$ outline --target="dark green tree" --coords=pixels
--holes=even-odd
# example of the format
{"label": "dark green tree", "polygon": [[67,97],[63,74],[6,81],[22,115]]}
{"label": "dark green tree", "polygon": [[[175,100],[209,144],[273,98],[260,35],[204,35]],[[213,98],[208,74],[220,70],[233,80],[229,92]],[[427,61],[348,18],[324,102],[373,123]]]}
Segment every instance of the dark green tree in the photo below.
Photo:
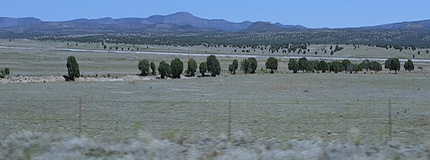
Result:
{"label": "dark green tree", "polygon": [[5,75],[10,75],[10,69],[9,68],[6,68],[4,69]]}
{"label": "dark green tree", "polygon": [[152,75],[156,75],[156,66],[154,62],[151,62],[150,67],[152,71],[151,75],[152,73]]}
{"label": "dark green tree", "polygon": [[6,74],[4,70],[2,69],[0,69],[0,78],[5,78],[6,76]]}
{"label": "dark green tree", "polygon": [[322,61],[319,61],[318,66],[318,70],[319,70],[323,71],[321,72],[324,73],[329,69],[327,64],[324,60],[320,60]]}
{"label": "dark green tree", "polygon": [[272,71],[269,73],[273,74],[275,69],[276,71],[278,67],[278,59],[277,59],[273,57],[269,57],[267,60],[265,66],[266,64],[266,69],[270,69]]}
{"label": "dark green tree", "polygon": [[238,61],[235,59],[234,59],[232,64],[230,65],[229,66],[229,70],[231,74],[235,74],[238,67]]}
{"label": "dark green tree", "polygon": [[405,62],[404,67],[404,69],[410,72],[410,71],[414,70],[414,64],[413,63],[409,58],[407,62]]}
{"label": "dark green tree", "polygon": [[190,76],[195,76],[195,72],[196,72],[198,65],[197,67],[197,63],[194,59],[190,58],[192,59],[189,59],[188,63],[188,67],[187,71]]}
{"label": "dark green tree", "polygon": [[75,57],[73,56],[69,56],[67,59],[67,64],[66,64],[68,71],[68,79],[74,81],[75,78],[79,78],[80,77],[79,64],[77,62]]}
{"label": "dark green tree", "polygon": [[164,79],[166,77],[170,77],[171,73],[171,68],[169,64],[164,61],[161,61],[159,65],[158,69],[161,79]]}
{"label": "dark green tree", "polygon": [[382,65],[376,61],[372,61],[371,64],[371,70],[375,70],[373,71],[378,72],[382,70]]}
{"label": "dark green tree", "polygon": [[288,69],[293,71],[293,73],[297,73],[297,72],[299,69],[299,65],[296,59],[291,59],[293,58],[289,59],[288,68]]}
{"label": "dark green tree", "polygon": [[384,68],[387,69],[389,69],[391,72],[391,62],[392,58],[388,58],[385,62],[384,64]]}
{"label": "dark green tree", "polygon": [[171,66],[170,64],[171,68],[172,77],[173,79],[177,78],[181,78],[180,74],[181,75],[183,71],[183,63],[179,58],[175,58],[175,59],[171,61]]}
{"label": "dark green tree", "polygon": [[220,64],[215,55],[211,55],[209,56],[208,56],[206,61],[208,73],[209,72],[213,73],[210,75],[213,77],[215,77],[215,76],[220,74],[221,70]]}
{"label": "dark green tree", "polygon": [[424,51],[428,54],[430,53],[430,51],[428,50]]}
{"label": "dark green tree", "polygon": [[258,63],[256,59],[257,58],[251,57],[249,58],[248,59],[248,64],[249,62],[248,69],[249,73],[253,74],[256,73],[256,68],[257,70]]}
{"label": "dark green tree", "polygon": [[299,69],[303,71],[304,73],[307,68],[307,59],[304,57],[301,58],[300,57],[298,62],[299,66]]}
{"label": "dark green tree", "polygon": [[234,68],[233,64],[230,64],[229,66],[229,70],[230,74],[234,74]]}
{"label": "dark green tree", "polygon": [[149,72],[150,65],[148,60],[144,59],[144,60],[139,61],[138,65],[138,69],[142,72],[141,73],[140,75],[142,76],[146,76],[150,73]]}
{"label": "dark green tree", "polygon": [[341,61],[343,68],[346,74],[348,72],[352,73],[353,71],[353,66],[351,62],[347,59]]}
{"label": "dark green tree", "polygon": [[365,59],[361,64],[361,65],[364,70],[365,68],[367,72],[370,68],[370,61],[367,59]]}
{"label": "dark green tree", "polygon": [[341,62],[340,61],[336,61],[336,60],[332,62],[330,66],[330,71],[332,71],[336,73],[343,71],[344,71],[344,68]]}
{"label": "dark green tree", "polygon": [[397,75],[398,70],[399,72],[400,70],[400,63],[398,58],[391,58],[390,65],[390,70],[394,70]]}
{"label": "dark green tree", "polygon": [[316,64],[316,61],[310,60],[311,61],[307,61],[306,70],[305,68],[306,72],[312,72],[313,73],[316,67],[315,68]]}
{"label": "dark green tree", "polygon": [[248,59],[243,59],[241,62],[241,69],[242,69],[244,74],[247,74],[249,71],[249,63]]}
{"label": "dark green tree", "polygon": [[354,73],[358,73],[359,71],[363,71],[363,68],[361,64],[353,64],[353,69]]}
{"label": "dark green tree", "polygon": [[203,78],[204,76],[204,74],[207,70],[207,66],[206,62],[202,62],[199,66],[199,71],[201,74]]}
{"label": "dark green tree", "polygon": [[238,60],[236,59],[233,60],[234,74],[235,72],[238,68],[239,67]]}

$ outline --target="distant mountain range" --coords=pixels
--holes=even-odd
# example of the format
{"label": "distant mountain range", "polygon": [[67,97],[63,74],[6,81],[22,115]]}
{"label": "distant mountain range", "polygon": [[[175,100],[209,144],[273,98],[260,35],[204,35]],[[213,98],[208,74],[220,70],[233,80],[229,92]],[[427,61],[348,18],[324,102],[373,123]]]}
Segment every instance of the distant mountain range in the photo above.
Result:
{"label": "distant mountain range", "polygon": [[[114,19],[107,17],[108,18],[92,19],[77,19],[68,21],[50,22],[46,22],[36,18],[31,17],[25,18],[14,18],[0,17],[0,34],[28,34],[32,35],[57,34],[71,34],[94,33],[142,32],[279,32],[286,31],[307,30],[316,29],[314,28],[309,28],[299,25],[284,25],[279,23],[261,22],[254,22],[246,21],[239,23],[230,22],[222,19],[206,19],[197,17],[187,12],[180,12],[164,16],[160,15],[156,15],[145,18],[128,18]],[[426,21],[405,22],[374,26],[351,28],[336,28],[339,29],[351,29],[374,30],[430,30],[430,20],[424,20]]]}

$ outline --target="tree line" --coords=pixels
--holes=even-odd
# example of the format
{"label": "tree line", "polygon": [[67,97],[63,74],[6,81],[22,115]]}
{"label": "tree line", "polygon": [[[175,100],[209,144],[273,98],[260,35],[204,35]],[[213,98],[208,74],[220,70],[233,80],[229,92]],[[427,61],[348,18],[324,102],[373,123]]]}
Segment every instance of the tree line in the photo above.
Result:
{"label": "tree line", "polygon": [[[293,73],[297,73],[299,71],[310,73],[320,72],[324,73],[329,72],[340,73],[338,72],[353,73],[357,73],[364,70],[368,71],[371,70],[377,72],[382,71],[382,65],[376,61],[370,61],[366,59],[359,63],[354,64],[347,59],[341,60],[335,60],[327,63],[325,60],[307,60],[306,56],[298,59],[289,59],[288,66],[288,70],[293,71]],[[141,76],[156,75],[158,70],[161,80],[169,77],[173,79],[180,78],[182,73],[184,73],[184,64],[179,58],[175,58],[169,63],[165,62],[164,60],[160,62],[157,69],[154,62],[150,62],[146,59],[140,60],[138,63],[138,68]],[[185,70],[186,76],[194,77],[198,67],[201,77],[205,77],[205,73],[207,72],[211,73],[211,77],[215,77],[221,73],[221,66],[215,55],[211,55],[207,57],[205,62],[201,62],[199,66],[198,66],[196,61],[192,58],[188,60],[188,68]],[[237,59],[233,60],[232,64],[230,64],[228,69],[230,74],[236,74],[236,70],[240,67],[244,74],[255,74],[258,64],[256,58],[251,57],[247,59],[244,59],[239,63]],[[69,56],[67,59],[67,64],[68,74],[65,81],[72,81],[80,76],[79,66],[74,56]],[[395,72],[397,74],[400,69],[400,62],[398,58],[388,58],[385,62],[385,68]],[[265,68],[269,70],[272,75],[278,68],[278,60],[274,57],[269,57],[265,63]],[[409,59],[404,65],[404,69],[408,71],[414,70],[414,63]]]}

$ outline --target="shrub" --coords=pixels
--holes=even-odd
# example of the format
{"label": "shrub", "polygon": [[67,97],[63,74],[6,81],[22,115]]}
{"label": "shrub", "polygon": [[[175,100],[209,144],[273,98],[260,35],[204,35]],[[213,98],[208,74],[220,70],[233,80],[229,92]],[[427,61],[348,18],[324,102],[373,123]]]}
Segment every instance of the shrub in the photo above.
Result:
{"label": "shrub", "polygon": [[317,65],[316,61],[307,61],[306,72],[314,72],[314,71],[316,67],[316,63]]}
{"label": "shrub", "polygon": [[291,59],[289,60],[288,69],[293,71],[293,73],[297,73],[297,72],[299,69],[299,65],[296,59]]}
{"label": "shrub", "polygon": [[238,67],[238,63],[237,59],[234,59],[232,65],[231,63],[231,67],[229,64],[229,70],[231,74],[235,74]]}
{"label": "shrub", "polygon": [[389,61],[390,70],[394,70],[397,75],[397,71],[401,70],[400,69],[400,63],[398,58],[390,58]]}
{"label": "shrub", "polygon": [[201,74],[203,78],[204,76],[204,74],[207,70],[207,66],[206,62],[202,62],[199,66],[199,71]]}
{"label": "shrub", "polygon": [[188,68],[187,70],[189,75],[191,76],[195,76],[195,73],[197,69],[197,64],[195,60],[191,58],[190,60],[189,58],[188,64]]}
{"label": "shrub", "polygon": [[367,59],[366,59],[361,63],[360,64],[362,68],[362,69],[366,69],[367,72],[370,68],[370,61]]}
{"label": "shrub", "polygon": [[301,57],[303,58],[300,58],[298,62],[299,66],[299,70],[302,70],[304,73],[307,68],[307,59],[305,57]]}
{"label": "shrub", "polygon": [[159,65],[159,66],[158,70],[161,78],[164,79],[166,77],[170,77],[171,73],[171,69],[170,65],[165,62],[166,61],[161,61]]}
{"label": "shrub", "polygon": [[0,78],[4,78],[6,75],[4,70],[2,69],[0,69]]}
{"label": "shrub", "polygon": [[[372,61],[371,64],[371,70],[375,70],[373,71],[377,72],[382,70],[382,65],[376,61]],[[400,65],[399,66],[400,68]]]}
{"label": "shrub", "polygon": [[330,72],[334,71],[333,72],[337,73],[344,70],[342,63],[340,61],[336,61],[336,60],[332,62],[330,66]]}
{"label": "shrub", "polygon": [[363,68],[361,64],[353,64],[353,69],[354,73],[358,73],[359,71],[363,71]]}
{"label": "shrub", "polygon": [[317,68],[319,68],[316,70],[320,70],[323,72],[321,73],[325,73],[328,69],[328,66],[326,62],[323,60],[322,60],[317,64]]}
{"label": "shrub", "polygon": [[207,71],[212,73],[211,76],[215,77],[215,76],[220,74],[221,70],[220,64],[215,55],[211,55],[207,57],[206,66],[207,64]]}
{"label": "shrub", "polygon": [[4,71],[6,75],[9,75],[10,73],[10,69],[9,68],[5,68]]}
{"label": "shrub", "polygon": [[142,76],[146,76],[150,73],[149,72],[150,65],[148,60],[144,59],[144,60],[139,61],[138,65],[138,69],[142,72],[141,73],[140,75]]}
{"label": "shrub", "polygon": [[347,73],[348,72],[352,73],[353,71],[353,66],[351,62],[347,59],[343,60],[342,59],[342,63],[341,61],[344,71]]}
{"label": "shrub", "polygon": [[248,58],[249,66],[248,64],[249,70],[248,69],[249,73],[254,74],[257,68],[258,63],[257,62],[256,58],[252,57],[250,58]]}
{"label": "shrub", "polygon": [[154,62],[151,62],[150,67],[152,71],[151,75],[152,73],[152,75],[156,75],[156,67]]}
{"label": "shrub", "polygon": [[230,64],[229,66],[229,70],[230,74],[234,74],[234,68],[233,64]]}
{"label": "shrub", "polygon": [[338,47],[340,46],[336,45],[334,52],[337,52],[343,50],[343,47]]}
{"label": "shrub", "polygon": [[249,63],[247,59],[243,59],[241,62],[241,69],[242,69],[244,74],[247,74],[249,69]]}
{"label": "shrub", "polygon": [[404,67],[404,69],[410,72],[410,71],[414,70],[414,64],[413,63],[409,58],[407,62],[405,62]]}
{"label": "shrub", "polygon": [[69,80],[75,81],[74,80],[75,78],[79,78],[80,77],[79,64],[77,62],[75,57],[73,56],[69,56],[67,59],[67,64],[66,64],[68,71],[68,76]]}
{"label": "shrub", "polygon": [[171,68],[172,78],[180,78],[181,73],[182,75],[183,69],[183,63],[179,58],[175,58],[175,59],[171,61],[171,66],[170,64]]}
{"label": "shrub", "polygon": [[278,67],[278,59],[277,59],[273,57],[269,57],[267,60],[265,66],[266,64],[266,69],[270,69],[272,71],[269,73],[273,74],[275,69],[276,71]]}

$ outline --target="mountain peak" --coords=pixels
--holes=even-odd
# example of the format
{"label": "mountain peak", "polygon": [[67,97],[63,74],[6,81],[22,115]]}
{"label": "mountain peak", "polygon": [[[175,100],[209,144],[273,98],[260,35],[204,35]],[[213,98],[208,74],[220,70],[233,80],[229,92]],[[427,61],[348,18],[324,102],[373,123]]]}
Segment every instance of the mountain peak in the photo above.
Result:
{"label": "mountain peak", "polygon": [[170,15],[174,15],[187,16],[195,16],[188,12],[176,12],[178,13],[174,13]]}
{"label": "mountain peak", "polygon": [[165,16],[167,18],[173,17],[174,18],[197,18],[197,17],[188,12],[179,12]]}

